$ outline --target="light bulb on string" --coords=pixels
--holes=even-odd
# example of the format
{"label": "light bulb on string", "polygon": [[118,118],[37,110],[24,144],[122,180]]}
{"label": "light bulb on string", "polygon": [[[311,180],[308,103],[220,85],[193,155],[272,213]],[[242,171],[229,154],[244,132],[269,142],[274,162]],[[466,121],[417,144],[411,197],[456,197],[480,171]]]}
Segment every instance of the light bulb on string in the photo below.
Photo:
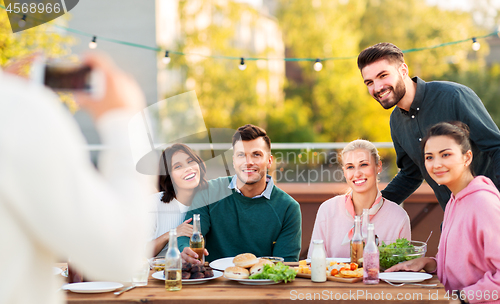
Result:
{"label": "light bulb on string", "polygon": [[162,61],[165,65],[166,64],[170,63],[171,59],[169,56],[169,51],[167,51],[166,50],[165,55],[162,59]]}
{"label": "light bulb on string", "polygon": [[25,15],[24,14],[21,20],[20,19],[18,23],[19,27],[24,27],[26,24],[26,20],[27,16]]}
{"label": "light bulb on string", "polygon": [[478,51],[480,48],[480,43],[476,41],[478,40],[474,37],[475,38],[472,38],[473,43],[472,44],[472,48],[474,51]]}
{"label": "light bulb on string", "polygon": [[242,57],[240,62],[239,69],[243,71],[244,70],[246,69],[246,65],[244,61],[244,58]]}
{"label": "light bulb on string", "polygon": [[323,66],[319,58],[317,59],[316,60],[313,66],[314,70],[317,71],[317,72],[322,70]]}
{"label": "light bulb on string", "polygon": [[97,43],[96,41],[97,37],[95,36],[93,36],[92,40],[89,44],[89,48],[92,49],[93,49],[97,48]]}

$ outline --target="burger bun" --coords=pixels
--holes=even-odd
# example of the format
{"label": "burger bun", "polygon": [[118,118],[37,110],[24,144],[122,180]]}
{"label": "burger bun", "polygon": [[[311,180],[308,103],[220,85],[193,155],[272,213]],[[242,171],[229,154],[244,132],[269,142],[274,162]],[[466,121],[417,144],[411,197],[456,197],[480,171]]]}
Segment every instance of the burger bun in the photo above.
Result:
{"label": "burger bun", "polygon": [[224,272],[224,276],[227,278],[234,279],[248,279],[249,277],[249,272],[247,269],[235,266],[234,267],[230,267],[226,268]]}
{"label": "burger bun", "polygon": [[265,264],[274,265],[272,264],[275,264],[270,261],[265,259],[260,259],[260,261],[256,264],[250,268],[250,275],[259,274],[257,273],[262,273]]}
{"label": "burger bun", "polygon": [[249,268],[253,266],[259,262],[259,260],[254,254],[248,253],[242,253],[244,254],[240,254],[235,257],[234,256],[233,262],[236,266],[244,268]]}

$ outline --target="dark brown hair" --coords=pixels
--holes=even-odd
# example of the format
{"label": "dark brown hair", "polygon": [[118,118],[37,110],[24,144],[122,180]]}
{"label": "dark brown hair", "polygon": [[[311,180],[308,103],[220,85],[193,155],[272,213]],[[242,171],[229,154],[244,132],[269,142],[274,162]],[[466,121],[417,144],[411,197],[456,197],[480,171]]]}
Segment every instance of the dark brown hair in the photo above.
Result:
{"label": "dark brown hair", "polygon": [[164,193],[161,199],[162,202],[169,203],[173,198],[177,198],[176,197],[175,189],[171,177],[170,172],[172,168],[172,156],[177,152],[183,152],[190,156],[194,161],[198,163],[200,170],[200,180],[199,184],[196,189],[197,190],[201,189],[206,187],[207,183],[206,178],[206,167],[203,160],[190,148],[183,144],[176,143],[171,146],[163,151],[160,160],[160,170],[159,181],[158,185],[159,191]]}
{"label": "dark brown hair", "polygon": [[[472,150],[470,140],[469,138],[470,134],[470,130],[468,126],[464,123],[459,121],[453,121],[449,122],[441,122],[434,125],[429,129],[426,135],[422,141],[422,153],[425,153],[425,147],[426,143],[431,137],[440,136],[447,136],[455,140],[455,141],[461,148],[462,155],[463,153],[464,155],[467,151]],[[472,165],[470,168],[473,175],[474,175]]]}
{"label": "dark brown hair", "polygon": [[244,141],[248,141],[256,139],[260,137],[262,137],[266,143],[268,148],[270,152],[271,148],[271,142],[265,130],[257,126],[251,124],[247,124],[247,125],[241,127],[237,129],[232,138],[232,142],[233,148],[236,143],[236,142],[240,140]]}
{"label": "dark brown hair", "polygon": [[402,51],[398,47],[391,43],[384,42],[376,44],[365,49],[358,55],[357,63],[360,71],[366,66],[382,59],[386,59],[392,64],[400,64],[404,63],[404,56]]}

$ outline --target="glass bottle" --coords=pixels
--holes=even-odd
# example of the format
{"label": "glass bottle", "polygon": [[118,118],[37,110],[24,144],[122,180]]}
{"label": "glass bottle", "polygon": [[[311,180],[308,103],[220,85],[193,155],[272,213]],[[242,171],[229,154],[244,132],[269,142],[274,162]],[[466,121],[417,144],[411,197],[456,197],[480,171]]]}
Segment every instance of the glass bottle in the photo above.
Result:
{"label": "glass bottle", "polygon": [[326,254],[324,248],[324,244],[323,240],[313,240],[313,250],[311,258],[311,278],[312,282],[326,282]]}
{"label": "glass bottle", "polygon": [[368,235],[368,224],[370,223],[369,216],[369,209],[363,209],[362,218],[362,224],[361,226],[362,236],[364,244],[366,244],[367,239]]}
{"label": "glass bottle", "polygon": [[362,267],[363,261],[363,241],[361,233],[361,219],[359,216],[355,216],[354,223],[355,224],[354,233],[350,243],[350,251],[351,263],[356,263],[360,267]]}
{"label": "glass bottle", "polygon": [[190,247],[193,251],[197,253],[198,257],[198,258],[202,263],[202,265],[205,261],[205,257],[204,253],[205,245],[203,236],[201,233],[200,214],[193,214],[193,233],[190,239]]}
{"label": "glass bottle", "polygon": [[374,224],[368,224],[368,237],[367,242],[364,249],[363,256],[364,265],[363,269],[363,284],[379,284],[379,251],[375,241]]}
{"label": "glass bottle", "polygon": [[182,267],[182,261],[180,252],[177,245],[177,237],[176,228],[172,228],[174,229],[170,229],[169,236],[169,244],[168,249],[165,256],[165,289],[168,291],[176,291],[182,289],[182,275],[181,271]]}

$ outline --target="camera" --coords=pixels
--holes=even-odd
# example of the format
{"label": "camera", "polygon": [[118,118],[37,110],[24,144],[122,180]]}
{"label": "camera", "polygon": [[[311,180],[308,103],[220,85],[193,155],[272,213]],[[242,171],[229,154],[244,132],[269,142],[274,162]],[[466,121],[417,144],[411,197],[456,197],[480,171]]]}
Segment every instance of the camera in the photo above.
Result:
{"label": "camera", "polygon": [[90,94],[97,99],[102,97],[104,93],[105,81],[104,75],[101,71],[93,69],[87,65],[83,65],[70,62],[45,60],[44,58],[39,58],[34,61],[31,71],[31,77],[33,81],[39,84],[42,84],[56,91],[79,92],[84,92]]}

